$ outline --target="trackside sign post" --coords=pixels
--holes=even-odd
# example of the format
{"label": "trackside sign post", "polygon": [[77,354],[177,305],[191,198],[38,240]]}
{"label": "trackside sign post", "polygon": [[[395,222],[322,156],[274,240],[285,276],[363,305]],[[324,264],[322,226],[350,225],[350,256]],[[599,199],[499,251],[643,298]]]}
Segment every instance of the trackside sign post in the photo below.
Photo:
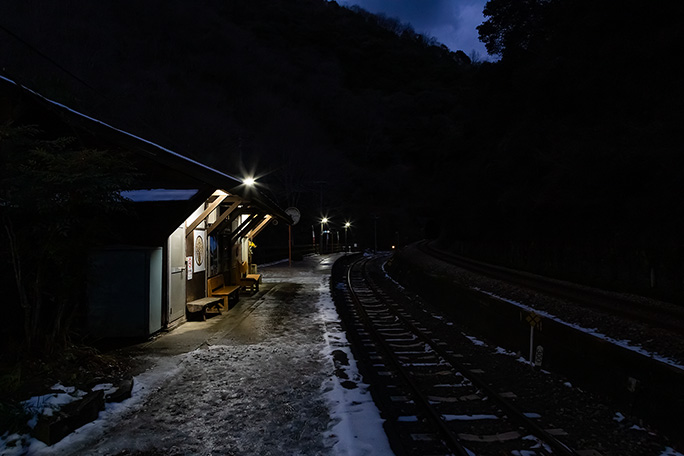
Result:
{"label": "trackside sign post", "polygon": [[[541,332],[542,325],[542,321],[541,316],[532,311],[526,316],[526,320],[530,325],[530,331],[529,354],[529,361],[530,365],[534,366],[536,361],[533,357],[534,337],[534,330],[536,326]],[[539,360],[539,364],[541,364],[541,356],[538,356]]]}

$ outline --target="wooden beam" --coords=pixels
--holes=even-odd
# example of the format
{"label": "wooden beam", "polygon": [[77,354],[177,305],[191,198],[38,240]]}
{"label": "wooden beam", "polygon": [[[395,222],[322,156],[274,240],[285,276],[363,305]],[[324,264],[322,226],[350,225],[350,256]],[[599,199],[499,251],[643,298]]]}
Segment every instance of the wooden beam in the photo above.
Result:
{"label": "wooden beam", "polygon": [[196,220],[191,223],[186,229],[186,235],[194,230],[219,204],[225,200],[228,196],[227,194],[219,196],[198,216]]}
{"label": "wooden beam", "polygon": [[259,214],[246,228],[246,234],[243,236],[249,239],[250,237],[251,232],[253,231],[256,226],[263,222],[262,218],[267,216],[269,215]]}
{"label": "wooden beam", "polygon": [[267,215],[265,219],[255,228],[249,233],[247,237],[252,240],[256,235],[258,235],[261,230],[266,227],[271,220],[272,220],[272,216],[268,215]]}
{"label": "wooden beam", "polygon": [[253,226],[260,222],[259,217],[263,217],[259,214],[255,213],[249,216],[243,223],[239,225],[238,229],[232,234],[231,239],[231,243],[234,244],[238,238],[243,236],[247,232],[252,229]]}
{"label": "wooden beam", "polygon": [[231,215],[231,221],[233,221],[241,215],[251,215],[257,213],[257,210],[243,203],[239,208],[239,210],[234,211]]}
{"label": "wooden beam", "polygon": [[208,229],[207,234],[210,234],[220,226],[240,204],[240,201],[235,201],[227,210],[222,213],[219,217]]}

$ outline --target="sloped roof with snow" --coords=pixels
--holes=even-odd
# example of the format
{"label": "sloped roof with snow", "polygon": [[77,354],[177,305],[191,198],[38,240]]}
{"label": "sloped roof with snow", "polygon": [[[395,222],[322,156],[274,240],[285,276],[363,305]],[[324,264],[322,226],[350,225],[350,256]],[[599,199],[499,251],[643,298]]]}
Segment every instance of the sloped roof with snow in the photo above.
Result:
{"label": "sloped roof with snow", "polygon": [[[0,76],[0,121],[27,121],[33,123],[37,117],[51,124],[61,124],[59,128],[67,130],[69,135],[75,134],[87,143],[128,152],[128,156],[134,158],[138,167],[144,171],[149,184],[148,189],[135,189],[136,193],[130,193],[137,201],[166,203],[166,213],[173,203],[179,215],[168,222],[169,226],[177,226],[205,199],[217,188],[238,196],[261,211],[289,224],[293,221],[277,204],[255,189],[244,186],[241,179],[206,165],[160,145],[113,126],[46,97],[6,77]],[[162,211],[151,211],[147,218],[153,220],[162,216]],[[165,224],[164,232],[169,229]],[[166,190],[162,196],[161,189]]]}

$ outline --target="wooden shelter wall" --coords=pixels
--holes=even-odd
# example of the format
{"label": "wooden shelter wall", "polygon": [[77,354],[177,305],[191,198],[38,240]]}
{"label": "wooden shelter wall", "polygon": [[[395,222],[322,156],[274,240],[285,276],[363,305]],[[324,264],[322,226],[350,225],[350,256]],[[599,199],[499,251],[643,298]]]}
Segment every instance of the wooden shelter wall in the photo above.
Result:
{"label": "wooden shelter wall", "polygon": [[[193,272],[192,279],[186,281],[186,298],[187,302],[202,298],[206,296],[207,271]],[[192,231],[190,237],[186,237],[186,243],[185,252],[186,258],[192,256],[194,257],[194,244],[192,241]],[[189,264],[187,268],[192,268],[194,264]]]}

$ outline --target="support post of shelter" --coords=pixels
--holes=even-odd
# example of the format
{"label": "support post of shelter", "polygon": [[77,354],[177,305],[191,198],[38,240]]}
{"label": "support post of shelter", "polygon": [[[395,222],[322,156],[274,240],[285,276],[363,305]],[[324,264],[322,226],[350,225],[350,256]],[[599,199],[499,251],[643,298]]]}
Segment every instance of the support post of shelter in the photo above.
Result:
{"label": "support post of shelter", "polygon": [[288,251],[289,267],[293,266],[292,265],[292,226],[288,224]]}

